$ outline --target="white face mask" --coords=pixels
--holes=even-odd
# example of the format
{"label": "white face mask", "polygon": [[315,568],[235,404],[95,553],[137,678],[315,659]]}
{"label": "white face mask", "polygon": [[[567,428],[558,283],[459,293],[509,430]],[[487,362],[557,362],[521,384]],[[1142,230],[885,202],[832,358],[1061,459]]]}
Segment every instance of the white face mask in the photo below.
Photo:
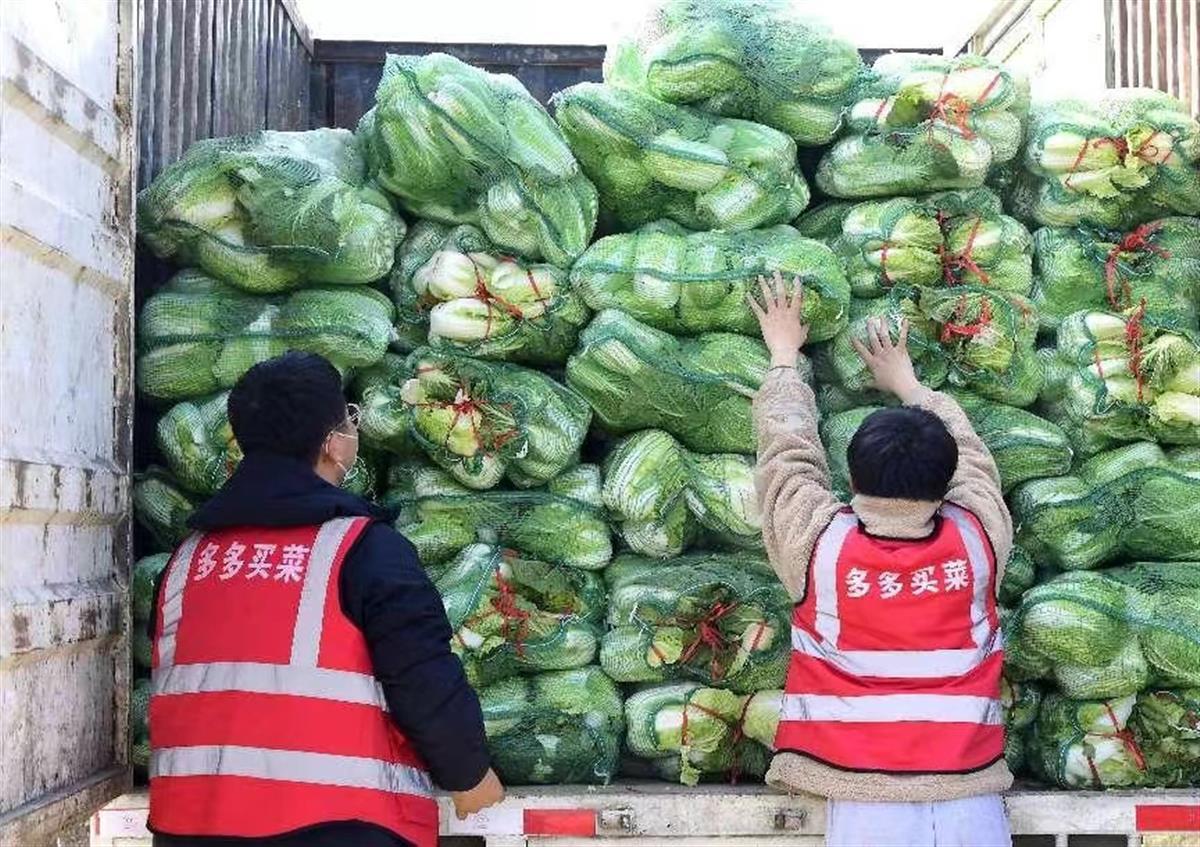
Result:
{"label": "white face mask", "polygon": [[[350,469],[330,454],[330,458],[341,471],[342,475],[339,481],[339,485],[345,482],[350,474]],[[331,436],[335,436],[343,438],[353,438],[357,443],[358,437],[357,433],[352,434],[346,433],[342,433],[335,430],[330,433]]]}

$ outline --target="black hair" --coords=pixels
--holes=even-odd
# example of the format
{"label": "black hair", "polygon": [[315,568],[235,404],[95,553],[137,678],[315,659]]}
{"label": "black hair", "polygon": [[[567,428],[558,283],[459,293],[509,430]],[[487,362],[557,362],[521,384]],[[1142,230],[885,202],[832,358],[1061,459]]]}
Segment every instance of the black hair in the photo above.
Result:
{"label": "black hair", "polygon": [[958,446],[939,417],[924,408],[905,406],[878,410],[867,417],[852,438],[847,451],[848,464],[855,492],[873,496],[930,501],[943,500],[958,463]]}
{"label": "black hair", "polygon": [[347,410],[340,374],[327,359],[312,353],[290,352],[254,365],[237,381],[228,398],[228,416],[233,433],[244,454],[269,453],[315,462],[322,446],[330,432],[346,422]]}

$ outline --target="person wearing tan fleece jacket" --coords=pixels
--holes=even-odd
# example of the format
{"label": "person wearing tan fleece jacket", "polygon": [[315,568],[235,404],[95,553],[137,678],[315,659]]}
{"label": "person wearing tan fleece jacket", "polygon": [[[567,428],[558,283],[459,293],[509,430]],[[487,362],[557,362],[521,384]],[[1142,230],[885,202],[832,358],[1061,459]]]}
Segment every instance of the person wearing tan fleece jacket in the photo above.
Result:
{"label": "person wearing tan fleece jacket", "polygon": [[[906,348],[907,324],[899,326],[897,343],[882,321],[869,324],[867,343],[854,342],[880,390],[894,394],[903,405],[875,413],[865,421],[848,448],[854,495],[848,507],[832,493],[829,467],[819,435],[815,395],[795,370],[808,329],[799,321],[803,292],[798,280],[790,300],[777,273],[773,284],[762,281],[763,306],[750,298],[771,355],[771,367],[753,402],[758,444],[756,480],[765,544],[770,563],[797,606],[793,660],[784,703],[796,702],[791,722],[787,705],[767,782],[778,789],[829,797],[828,845],[1009,845],[1008,825],[1000,795],[1013,781],[1002,755],[992,755],[1004,741],[997,699],[1002,652],[994,599],[1012,543],[1013,529],[993,459],[954,399],[919,384]],[[945,605],[973,594],[963,607],[964,629],[979,639],[972,650],[938,650],[881,656],[839,647],[855,637],[855,613],[871,639],[897,645],[946,631]],[[921,695],[846,697],[845,684],[852,693],[928,691],[931,681],[952,693],[967,691],[984,696],[948,698],[937,687],[933,702],[986,704],[980,714],[952,717],[888,712],[893,703],[919,703]],[[896,656],[918,662],[953,659],[964,666],[951,683],[935,666],[892,673]],[[959,541],[962,559],[904,559],[936,554],[928,545]],[[947,570],[971,559],[972,584]],[[869,700],[881,714],[846,711]],[[824,585],[810,586],[814,573],[832,574]],[[965,766],[922,767],[919,761],[948,762]],[[859,568],[846,571],[845,556],[858,556]],[[905,766],[876,767],[881,755]],[[821,638],[834,618],[833,640]],[[915,569],[935,576],[932,587]],[[977,556],[966,555],[972,538]],[[967,738],[958,750],[952,738]]]}

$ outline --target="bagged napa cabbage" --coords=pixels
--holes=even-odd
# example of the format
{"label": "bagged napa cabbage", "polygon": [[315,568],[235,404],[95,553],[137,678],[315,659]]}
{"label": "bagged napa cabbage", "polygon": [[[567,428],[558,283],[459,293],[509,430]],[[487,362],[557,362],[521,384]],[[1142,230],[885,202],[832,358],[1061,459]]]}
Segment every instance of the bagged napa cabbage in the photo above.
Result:
{"label": "bagged napa cabbage", "polygon": [[172,550],[191,533],[186,523],[201,503],[203,499],[187,492],[167,470],[161,467],[151,466],[135,477],[132,493],[134,517],[150,536],[155,550]]}
{"label": "bagged napa cabbage", "polygon": [[824,242],[831,245],[836,238],[841,235],[844,219],[857,204],[853,201],[837,200],[827,200],[819,205],[809,208],[793,223],[802,236]]}
{"label": "bagged napa cabbage", "polygon": [[212,277],[253,293],[274,293],[313,283],[368,283],[385,276],[406,228],[385,197],[367,182],[364,160],[355,137],[345,129],[318,129],[305,132],[264,131],[244,136],[201,140],[192,144],[182,158],[165,168],[137,198],[137,234],[157,256],[179,264],[199,267]]}
{"label": "bagged napa cabbage", "polygon": [[595,666],[569,670],[553,671],[531,676],[510,677],[478,690],[491,760],[503,783],[510,785],[537,784],[606,784],[616,775],[624,727],[623,702],[617,686]]}
{"label": "bagged napa cabbage", "polygon": [[609,590],[608,622],[610,626],[601,643],[600,665],[611,678],[622,683],[659,682],[682,679],[743,693],[783,686],[790,651],[789,620],[791,605],[786,593],[762,557],[746,553],[703,553],[662,561],[623,553],[604,573]]}
{"label": "bagged napa cabbage", "polygon": [[1153,685],[1168,687],[1193,687],[1200,683],[1200,572],[1194,562],[1137,563],[1104,571],[1063,573],[1026,591],[1007,626],[1008,668],[1014,678],[1053,680],[1064,694],[1075,699],[1100,699],[1130,695]]}
{"label": "bagged napa cabbage", "polygon": [[[1060,427],[1030,412],[980,398],[965,392],[953,392],[952,396],[959,402],[975,430],[995,460],[1003,489],[1007,492],[1025,480],[1068,473],[1072,462],[1072,450],[1066,435]],[[820,425],[821,436],[826,448],[834,490],[844,499],[850,496],[850,476],[847,453],[851,439],[868,416],[883,407],[869,406],[849,410],[825,417]]]}
{"label": "bagged napa cabbage", "polygon": [[411,229],[401,247],[400,256],[391,278],[392,293],[397,306],[401,347],[410,350],[426,345],[487,359],[506,360],[530,364],[560,364],[566,360],[590,314],[584,302],[568,284],[567,271],[552,265],[531,263],[506,255],[476,227],[464,224],[456,227],[422,220]]}
{"label": "bagged napa cabbage", "polygon": [[1129,441],[1154,440],[1161,444],[1200,445],[1200,333],[1176,329],[1148,318],[1140,305],[1122,314],[1103,312],[1077,312],[1065,318],[1058,328],[1056,353],[1047,355],[1047,381],[1040,398],[1048,416],[1060,421],[1081,455],[1089,455]]}
{"label": "bagged napa cabbage", "polygon": [[1043,694],[1038,684],[1027,682],[1014,682],[1006,676],[1001,678],[1001,691],[1000,698],[1004,711],[1005,737],[1004,754],[1009,770],[1015,774],[1025,771],[1027,763],[1027,737],[1033,724],[1037,717]]}
{"label": "bagged napa cabbage", "polygon": [[728,333],[708,333],[681,339],[643,324],[620,311],[609,309],[599,313],[581,335],[579,347],[567,362],[566,383],[590,403],[600,425],[617,435],[647,428],[660,428],[675,436],[689,449],[706,453],[755,453],[755,442],[751,413],[751,400],[766,373],[770,359],[761,340]]}
{"label": "bagged napa cabbage", "polygon": [[1003,576],[997,591],[997,598],[1002,607],[1015,607],[1025,592],[1039,580],[1040,572],[1037,564],[1029,554],[1021,547],[1014,545],[1005,566]]}
{"label": "bagged napa cabbage", "polygon": [[760,330],[746,299],[758,290],[760,276],[769,278],[778,271],[789,284],[799,277],[805,290],[802,318],[809,326],[811,341],[827,340],[846,325],[850,294],[840,262],[824,244],[800,237],[794,228],[782,225],[741,233],[715,231],[692,233],[672,221],[658,221],[633,232],[608,236],[593,244],[571,269],[572,285],[593,310],[617,308],[647,325],[676,334],[685,335],[724,330],[758,337]]}
{"label": "bagged napa cabbage", "polygon": [[601,212],[623,231],[660,219],[669,218],[690,229],[743,231],[787,222],[795,218],[809,202],[809,189],[797,167],[796,142],[782,133],[761,124],[730,118],[715,118],[692,109],[657,100],[645,93],[597,83],[582,83],[555,94],[556,117],[570,145],[599,192]]}
{"label": "bagged napa cabbage", "polygon": [[750,457],[737,454],[702,454],[689,451],[662,430],[644,430],[619,441],[604,464],[604,503],[627,546],[636,553],[659,558],[676,557],[700,537],[715,547],[762,549],[761,526],[754,481],[754,462]]}
{"label": "bagged napa cabbage", "polygon": [[835,402],[821,401],[826,410],[883,402],[884,396],[870,389],[870,373],[850,342],[855,338],[865,340],[868,320],[879,317],[887,321],[894,341],[898,341],[898,328],[902,319],[910,319],[908,346],[919,380],[931,388],[961,388],[994,402],[1020,407],[1032,405],[1044,383],[1043,364],[1034,350],[1037,328],[1036,312],[1025,298],[974,286],[958,286],[945,289],[915,289],[912,296],[898,289],[887,296],[866,300],[854,298],[851,303],[849,326],[828,343],[818,346],[813,353],[817,380],[825,389],[838,388],[843,396]]}
{"label": "bagged napa cabbage", "polygon": [[1002,213],[999,197],[987,188],[948,192],[917,198],[899,197],[854,205],[844,217],[839,236],[830,244],[844,263],[854,297],[878,297],[895,286],[950,287],[967,284],[1019,295],[1028,295],[1032,282],[1031,236],[1021,223]]}
{"label": "bagged napa cabbage", "polygon": [[451,647],[462,661],[469,682],[476,687],[516,674],[583,667],[595,660],[605,608],[605,588],[600,576],[588,571],[518,557],[512,552],[487,544],[471,544],[444,566],[431,566],[431,575],[444,603],[453,633]]}
{"label": "bagged napa cabbage", "polygon": [[1166,787],[1186,787],[1200,785],[1200,687],[1173,690],[1150,690],[1138,695],[1130,725],[1146,763],[1145,784]]}
{"label": "bagged napa cabbage", "polygon": [[705,779],[749,777],[760,780],[766,773],[782,708],[783,691],[776,689],[739,695],[727,690],[704,687],[692,681],[647,687],[633,694],[625,701],[626,747],[630,754],[646,761],[652,771],[661,778],[693,786]]}
{"label": "bagged napa cabbage", "polygon": [[1200,459],[1182,454],[1169,454],[1153,443],[1139,442],[1097,454],[1078,466],[1070,475],[1027,481],[1016,488],[1009,500],[1019,543],[1039,562],[1064,570],[1092,569],[1125,558],[1184,561],[1200,560]]}
{"label": "bagged napa cabbage", "polygon": [[133,568],[130,583],[131,607],[131,615],[135,624],[149,622],[155,613],[156,583],[170,561],[170,554],[164,552],[143,557],[136,562]]}
{"label": "bagged napa cabbage", "polygon": [[1045,696],[1030,735],[1027,750],[1030,769],[1041,780],[1062,788],[1094,789],[1129,788],[1141,785],[1145,776],[1145,759],[1128,725],[1135,703],[1134,695],[1108,700],[1072,700],[1052,691]]}
{"label": "bagged napa cabbage", "polygon": [[1200,125],[1183,102],[1165,93],[1149,89],[1110,89],[1100,100],[1049,100],[1032,106],[1025,152],[1025,169],[1009,198],[1014,215],[1048,226],[1094,225],[1129,230],[1144,222],[1171,215],[1200,216]]}
{"label": "bagged napa cabbage", "polygon": [[[169,468],[182,487],[194,494],[204,497],[211,496],[229,479],[243,458],[243,453],[235,438],[229,422],[227,407],[228,392],[198,401],[185,401],[175,405],[160,418],[156,427],[156,443]],[[375,491],[374,459],[367,450],[360,450],[341,485],[346,490],[364,497],[372,497]]]}
{"label": "bagged napa cabbage", "polygon": [[[469,358],[464,355],[421,348],[413,352],[407,359],[408,379],[401,385],[397,403],[372,408],[374,414],[404,419],[414,440],[432,460],[452,473],[455,478],[474,489],[490,489],[505,477],[522,488],[543,483],[579,462],[579,451],[591,419],[591,411],[582,397],[542,373],[515,365]],[[381,425],[381,429],[397,429],[405,424],[396,421]]]}
{"label": "bagged napa cabbage", "polygon": [[383,503],[399,510],[394,527],[414,544],[426,568],[446,563],[477,540],[515,551],[519,556],[564,567],[597,570],[606,567],[612,558],[612,543],[602,504],[600,469],[594,465],[580,465],[550,480],[544,487],[534,490],[506,490],[472,491],[442,469],[419,463],[394,463],[389,470],[389,487]]}
{"label": "bagged napa cabbage", "polygon": [[308,288],[285,295],[267,296],[248,294],[190,268],[180,272],[145,301],[138,323],[137,381],[139,390],[152,400],[171,401],[199,397],[230,388],[253,365],[293,350],[321,354],[342,372],[373,365],[384,355],[394,335],[392,306],[385,296],[365,286]]}
{"label": "bagged napa cabbage", "polygon": [[409,373],[405,357],[387,352],[378,363],[357,373],[351,385],[352,396],[356,398],[360,407],[358,430],[361,445],[371,450],[404,459],[410,459],[423,455],[410,428],[408,418],[395,412],[403,406],[401,394]]}
{"label": "bagged napa cabbage", "polygon": [[148,769],[151,751],[149,738],[148,715],[150,698],[152,694],[151,679],[143,678],[135,681],[130,692],[129,711],[129,733],[131,748],[131,764],[135,767],[138,780],[143,779]]}
{"label": "bagged napa cabbage", "polygon": [[481,228],[496,245],[527,258],[567,268],[591,240],[597,214],[596,190],[582,173],[561,132],[543,108],[515,78],[506,74],[491,74],[439,52],[421,56],[387,55],[374,105],[361,119],[357,132],[364,144],[370,171],[381,187],[398,198],[400,205],[417,216],[449,224],[472,224]]}
{"label": "bagged napa cabbage", "polygon": [[890,52],[877,59],[847,118],[846,132],[820,160],[815,182],[825,194],[841,198],[864,198],[981,187],[992,168],[1018,156],[1029,102],[1028,84],[1023,76],[984,57],[975,55],[949,56]]}
{"label": "bagged napa cabbage", "polygon": [[1054,330],[1061,321],[1077,311],[1123,311],[1144,302],[1147,318],[1183,328],[1200,329],[1200,217],[1169,217],[1146,223],[1127,231],[1107,230],[1094,227],[1043,227],[1033,235],[1035,264],[1037,268],[1032,298],[1040,314],[1043,330]]}
{"label": "bagged napa cabbage", "polygon": [[783,0],[660,0],[633,36],[608,48],[603,76],[608,83],[642,89],[662,101],[690,105],[708,113],[756,121],[784,132],[801,145],[821,145],[833,140],[864,68],[854,45],[833,35],[823,24],[800,15]]}

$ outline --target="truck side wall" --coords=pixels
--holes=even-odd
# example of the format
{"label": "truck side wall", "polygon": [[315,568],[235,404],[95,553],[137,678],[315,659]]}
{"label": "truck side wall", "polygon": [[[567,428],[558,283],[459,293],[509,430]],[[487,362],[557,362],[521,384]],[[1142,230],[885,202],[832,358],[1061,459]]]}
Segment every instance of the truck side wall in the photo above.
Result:
{"label": "truck side wall", "polygon": [[127,785],[128,631],[132,377],[133,228],[132,224],[134,7],[132,0],[83,0],[73,3],[3,3],[0,12],[0,365],[0,717],[0,844],[40,844],[71,819],[83,816]]}

